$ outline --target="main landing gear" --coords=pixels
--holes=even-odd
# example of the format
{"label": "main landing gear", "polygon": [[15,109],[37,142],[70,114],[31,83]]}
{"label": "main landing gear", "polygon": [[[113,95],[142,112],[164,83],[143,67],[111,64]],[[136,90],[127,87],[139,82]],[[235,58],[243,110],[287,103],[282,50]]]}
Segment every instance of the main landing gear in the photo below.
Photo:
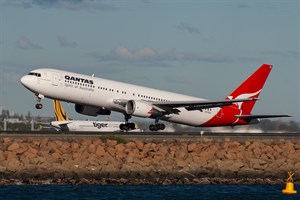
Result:
{"label": "main landing gear", "polygon": [[152,124],[149,126],[149,130],[152,131],[164,130],[165,129],[165,125],[161,123],[154,123],[156,124]]}
{"label": "main landing gear", "polygon": [[44,95],[40,94],[36,94],[36,101],[39,102],[35,105],[36,109],[42,109],[43,107],[44,106],[40,103],[43,98],[44,100]]}
{"label": "main landing gear", "polygon": [[131,117],[130,115],[124,114],[125,118],[125,122],[124,124],[120,124],[120,129],[125,131],[134,130],[135,128],[135,123],[129,123],[128,121]]}
{"label": "main landing gear", "polygon": [[[128,131],[136,129],[135,123],[129,123],[128,121],[131,117],[131,115],[125,114],[124,115],[125,119],[125,123],[124,124],[120,124],[120,129],[124,131]],[[165,129],[165,125],[162,123],[158,123],[159,119],[158,117],[155,121],[155,124],[151,124],[149,127],[149,130],[152,131],[164,130]]]}
{"label": "main landing gear", "polygon": [[149,130],[152,131],[164,130],[165,129],[165,125],[162,123],[157,122],[159,121],[158,117],[155,121],[155,124],[151,124],[149,127]]}

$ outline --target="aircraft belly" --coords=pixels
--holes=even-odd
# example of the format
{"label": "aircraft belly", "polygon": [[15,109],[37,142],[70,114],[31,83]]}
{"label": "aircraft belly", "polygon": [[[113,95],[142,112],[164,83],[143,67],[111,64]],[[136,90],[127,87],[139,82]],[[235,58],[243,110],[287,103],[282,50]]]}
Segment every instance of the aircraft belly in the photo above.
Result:
{"label": "aircraft belly", "polygon": [[180,113],[179,114],[175,114],[169,115],[167,121],[183,124],[193,126],[198,126],[206,122],[212,118],[213,117],[217,115],[217,114],[220,110],[220,108],[214,108],[210,109],[203,109],[202,111],[198,110],[188,111],[185,109],[180,109]]}

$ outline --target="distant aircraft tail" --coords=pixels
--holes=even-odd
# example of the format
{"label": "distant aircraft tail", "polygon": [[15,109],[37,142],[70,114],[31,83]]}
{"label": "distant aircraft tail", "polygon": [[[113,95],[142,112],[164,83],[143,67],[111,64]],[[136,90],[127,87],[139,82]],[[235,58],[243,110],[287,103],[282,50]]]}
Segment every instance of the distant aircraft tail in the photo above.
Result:
{"label": "distant aircraft tail", "polygon": [[60,101],[54,99],[53,101],[54,109],[55,117],[56,121],[68,121],[69,119],[64,110],[60,102]]}
{"label": "distant aircraft tail", "polygon": [[[254,98],[258,98],[268,76],[273,66],[268,64],[264,64],[259,68],[251,75],[236,89],[229,95],[225,98],[228,99],[233,99]],[[245,113],[249,113],[250,114],[256,102],[257,101],[246,101],[248,102],[243,102],[237,103],[240,109],[244,111]]]}

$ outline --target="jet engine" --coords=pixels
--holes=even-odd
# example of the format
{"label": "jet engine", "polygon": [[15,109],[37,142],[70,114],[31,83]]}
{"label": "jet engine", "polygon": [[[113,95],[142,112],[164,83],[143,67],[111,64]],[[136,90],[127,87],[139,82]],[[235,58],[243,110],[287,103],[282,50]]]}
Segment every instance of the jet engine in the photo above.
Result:
{"label": "jet engine", "polygon": [[125,110],[128,115],[132,115],[147,118],[145,117],[149,117],[153,114],[154,110],[151,104],[143,101],[139,101],[131,100],[126,103]]}
{"label": "jet engine", "polygon": [[83,105],[79,104],[75,104],[75,108],[76,112],[82,114],[90,116],[106,115],[110,115],[111,113],[111,111],[104,108],[102,108],[91,106]]}

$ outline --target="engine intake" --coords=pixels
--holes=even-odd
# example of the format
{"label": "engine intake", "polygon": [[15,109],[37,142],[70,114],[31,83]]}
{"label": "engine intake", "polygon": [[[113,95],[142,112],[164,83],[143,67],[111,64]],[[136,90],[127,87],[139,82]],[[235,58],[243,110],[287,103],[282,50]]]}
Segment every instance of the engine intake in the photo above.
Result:
{"label": "engine intake", "polygon": [[101,108],[92,106],[88,106],[79,104],[75,104],[75,111],[78,113],[90,116],[106,115],[110,115],[111,113],[111,111],[104,108]]}
{"label": "engine intake", "polygon": [[132,115],[146,118],[151,116],[152,115],[154,110],[151,104],[143,101],[139,101],[131,100],[129,101],[128,101],[125,107],[125,110],[128,115]]}

